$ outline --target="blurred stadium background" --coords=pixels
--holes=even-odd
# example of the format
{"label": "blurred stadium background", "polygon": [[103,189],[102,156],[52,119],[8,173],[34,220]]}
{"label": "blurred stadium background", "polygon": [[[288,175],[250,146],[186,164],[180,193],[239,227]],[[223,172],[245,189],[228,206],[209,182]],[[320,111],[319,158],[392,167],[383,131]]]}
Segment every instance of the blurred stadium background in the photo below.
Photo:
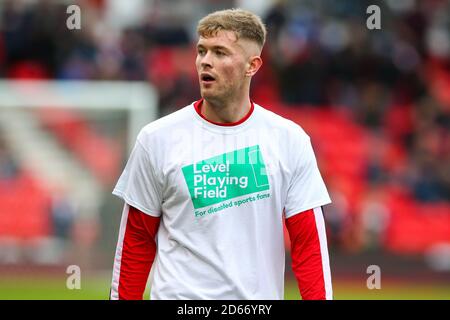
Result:
{"label": "blurred stadium background", "polygon": [[[200,98],[194,64],[197,20],[216,9],[239,7],[250,9],[264,18],[269,34],[263,56],[265,65],[252,82],[252,98],[258,103],[299,123],[311,136],[322,172],[334,203],[325,208],[335,299],[450,299],[450,2],[445,0],[417,0],[353,1],[311,0],[261,1],[99,0],[70,1],[54,0],[1,0],[0,5],[0,202],[0,299],[107,299],[122,204],[111,192],[128,156],[130,144],[140,126],[153,119],[169,113]],[[66,267],[77,264],[81,269],[81,290],[66,289]],[[81,7],[81,30],[68,30],[66,9],[71,3]],[[375,264],[381,268],[381,290],[370,290],[366,287],[367,267]],[[374,3],[381,8],[381,30],[368,30],[366,8]],[[286,299],[299,299],[287,254],[286,267]]]}

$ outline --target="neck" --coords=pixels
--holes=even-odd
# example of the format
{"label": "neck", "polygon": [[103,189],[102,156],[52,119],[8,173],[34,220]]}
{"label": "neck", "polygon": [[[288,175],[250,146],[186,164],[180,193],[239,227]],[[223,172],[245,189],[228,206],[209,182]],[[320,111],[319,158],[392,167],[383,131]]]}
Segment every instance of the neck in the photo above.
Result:
{"label": "neck", "polygon": [[208,120],[217,123],[232,123],[237,122],[246,116],[249,111],[251,107],[250,99],[248,94],[239,99],[223,101],[217,101],[209,99],[204,99],[203,104],[201,111],[202,115]]}

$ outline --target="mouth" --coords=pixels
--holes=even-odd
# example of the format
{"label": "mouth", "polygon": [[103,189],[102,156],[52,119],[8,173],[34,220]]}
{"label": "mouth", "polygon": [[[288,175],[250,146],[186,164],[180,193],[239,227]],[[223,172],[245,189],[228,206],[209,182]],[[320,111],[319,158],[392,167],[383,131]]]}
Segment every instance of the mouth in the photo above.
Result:
{"label": "mouth", "polygon": [[201,73],[200,78],[202,83],[208,84],[212,83],[216,80],[211,74],[207,73]]}

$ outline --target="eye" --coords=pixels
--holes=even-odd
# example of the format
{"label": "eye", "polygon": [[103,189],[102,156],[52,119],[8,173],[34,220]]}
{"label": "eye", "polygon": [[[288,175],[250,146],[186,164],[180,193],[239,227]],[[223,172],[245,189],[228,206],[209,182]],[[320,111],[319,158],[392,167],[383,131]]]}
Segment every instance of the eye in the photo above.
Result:
{"label": "eye", "polygon": [[224,56],[225,54],[225,52],[218,50],[216,51],[216,55],[220,56]]}
{"label": "eye", "polygon": [[197,51],[199,55],[204,55],[205,54],[205,50],[201,48],[200,47]]}

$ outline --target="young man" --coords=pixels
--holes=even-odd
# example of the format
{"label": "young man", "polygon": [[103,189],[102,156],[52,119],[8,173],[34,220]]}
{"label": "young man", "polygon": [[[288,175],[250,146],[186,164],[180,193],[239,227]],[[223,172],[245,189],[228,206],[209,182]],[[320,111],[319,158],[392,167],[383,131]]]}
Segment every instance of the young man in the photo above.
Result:
{"label": "young man", "polygon": [[293,267],[303,299],[333,299],[324,222],[321,207],[331,202],[318,168],[309,137],[298,125],[271,112],[251,101],[249,93],[251,79],[262,65],[261,54],[267,32],[259,17],[247,11],[234,9],[212,13],[199,21],[196,66],[199,78],[202,99],[144,127],[138,136],[135,147],[113,193],[125,200],[113,271],[111,299],[142,299],[150,269],[151,299],[284,299],[285,252],[283,236],[283,218],[286,223],[291,238]]}

